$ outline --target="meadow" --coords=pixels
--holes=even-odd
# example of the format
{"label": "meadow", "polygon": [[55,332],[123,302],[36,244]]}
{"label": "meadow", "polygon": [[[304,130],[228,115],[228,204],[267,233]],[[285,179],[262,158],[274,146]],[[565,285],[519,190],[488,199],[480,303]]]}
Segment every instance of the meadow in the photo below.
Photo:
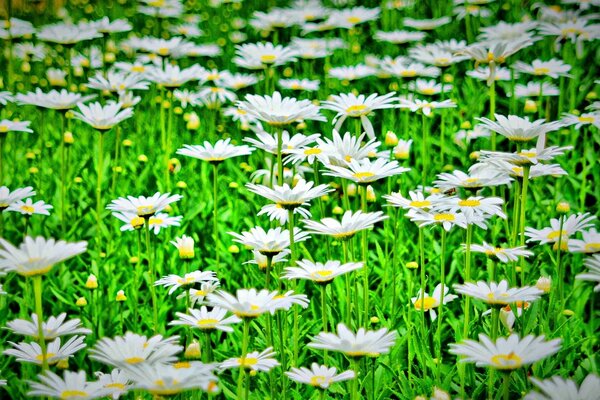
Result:
{"label": "meadow", "polygon": [[600,391],[597,294],[600,290],[600,245],[598,201],[600,197],[599,5],[597,0],[528,1],[460,0],[319,1],[131,0],[36,2],[4,1],[0,95],[0,358],[0,398],[227,399],[598,399]]}

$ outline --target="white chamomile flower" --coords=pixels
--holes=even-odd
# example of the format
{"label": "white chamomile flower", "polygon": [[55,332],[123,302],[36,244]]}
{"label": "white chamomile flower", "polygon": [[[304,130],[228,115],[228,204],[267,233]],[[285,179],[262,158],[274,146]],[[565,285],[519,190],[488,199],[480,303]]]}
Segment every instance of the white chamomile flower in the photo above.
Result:
{"label": "white chamomile flower", "polygon": [[[411,301],[415,308],[419,312],[429,312],[432,322],[437,318],[437,314],[434,308],[438,308],[442,303],[442,284],[440,283],[434,288],[434,292],[430,296],[427,292],[419,291],[417,297],[412,297]],[[457,298],[458,296],[450,294],[448,286],[444,285],[443,292],[443,303],[444,305]]]}
{"label": "white chamomile flower", "polygon": [[382,328],[376,331],[371,331],[361,327],[355,334],[344,324],[340,322],[337,326],[337,334],[324,332],[319,333],[308,345],[309,348],[328,350],[342,353],[350,357],[376,357],[382,354],[388,353],[395,342],[396,338],[396,331],[389,332],[387,328]]}
{"label": "white chamomile flower", "polygon": [[154,284],[157,286],[162,286],[170,288],[168,294],[170,295],[176,290],[181,287],[184,287],[194,285],[194,284],[209,281],[213,282],[218,281],[215,272],[211,271],[204,271],[198,270],[186,274],[182,276],[171,274],[167,276],[161,278],[157,280]]}
{"label": "white chamomile flower", "polygon": [[354,236],[359,231],[373,227],[375,224],[388,218],[388,216],[384,215],[382,211],[364,213],[361,211],[353,212],[349,210],[344,213],[341,221],[331,218],[324,218],[319,221],[305,220],[303,222],[308,233],[315,234],[328,235],[339,240],[347,240]]}
{"label": "white chamomile flower", "polygon": [[29,128],[31,121],[13,121],[5,119],[0,121],[0,134],[4,134],[10,132],[26,132],[30,133],[34,131]]}
{"label": "white chamomile flower", "polygon": [[[501,262],[506,263],[513,261],[517,261],[521,257],[528,257],[533,255],[534,253],[526,249],[526,246],[522,246],[511,248],[496,247],[489,244],[484,241],[481,245],[477,244],[471,244],[470,248],[471,252],[483,253],[490,257],[494,257],[498,258]],[[466,244],[462,246],[466,248]]]}
{"label": "white chamomile flower", "polygon": [[308,205],[313,199],[320,197],[334,190],[329,185],[323,184],[314,187],[314,182],[308,182],[301,178],[292,188],[286,182],[282,186],[274,185],[272,189],[266,186],[249,183],[245,186],[251,191],[275,203],[285,209],[293,209],[297,207]]}
{"label": "white chamomile flower", "polygon": [[563,125],[559,122],[546,122],[545,119],[540,119],[533,122],[526,118],[519,117],[514,115],[503,116],[495,113],[495,121],[485,118],[475,118],[481,122],[483,127],[489,130],[497,133],[512,141],[521,142],[527,142],[537,138],[542,135],[560,129]]}
{"label": "white chamomile flower", "polygon": [[285,375],[292,380],[296,382],[305,384],[324,390],[328,389],[331,384],[337,382],[354,379],[356,375],[354,371],[350,370],[337,374],[337,369],[334,367],[328,367],[320,365],[316,363],[312,363],[310,369],[304,367],[296,368],[291,368],[290,371],[285,372]]}
{"label": "white chamomile flower", "polygon": [[106,208],[115,212],[132,213],[144,218],[149,218],[162,210],[172,203],[181,199],[184,196],[178,195],[172,195],[169,193],[162,194],[159,191],[150,197],[142,196],[135,197],[131,195],[126,198],[121,197],[111,202]]}
{"label": "white chamomile flower", "polygon": [[190,308],[188,314],[176,312],[176,315],[179,319],[170,322],[169,325],[183,325],[204,331],[217,330],[228,332],[232,332],[233,328],[229,325],[241,322],[242,320],[235,315],[225,318],[227,310],[218,307],[214,307],[209,312],[206,306],[202,306],[200,310]]}
{"label": "white chamomile flower", "polygon": [[27,394],[28,396],[43,397],[62,399],[93,399],[105,397],[111,394],[113,391],[96,382],[87,381],[87,379],[85,371],[74,372],[70,371],[63,371],[63,378],[51,371],[46,371],[37,377],[40,382],[34,381],[28,381],[31,389]]}
{"label": "white chamomile flower", "polygon": [[400,98],[399,101],[398,108],[408,108],[411,112],[415,112],[420,111],[426,116],[431,116],[432,110],[450,108],[456,108],[457,104],[453,101],[449,99],[440,102],[436,101],[429,101],[417,99],[406,99]]}
{"label": "white chamomile flower", "polygon": [[[61,313],[58,317],[50,316],[42,324],[43,337],[46,341],[55,339],[60,336],[78,334],[89,334],[93,331],[82,326],[80,319],[72,319],[65,322],[67,315],[66,313]],[[6,328],[16,334],[33,337],[34,339],[38,339],[38,319],[36,314],[31,314],[31,321],[22,319],[17,319],[7,322]]]}
{"label": "white chamomile flower", "polygon": [[[240,234],[233,232],[228,233],[236,238],[233,240],[260,252],[261,254],[271,256],[278,254],[287,249],[290,245],[289,231],[279,227],[266,231],[261,227],[254,227],[248,232],[243,232]],[[301,231],[299,228],[295,227],[293,232],[294,242],[300,242],[308,239],[310,233]]]}
{"label": "white chamomile flower", "polygon": [[481,300],[491,305],[504,306],[512,303],[528,301],[534,301],[539,299],[544,292],[535,287],[525,286],[521,288],[509,288],[507,280],[503,280],[498,283],[493,282],[489,283],[482,281],[475,283],[467,282],[463,284],[458,284],[452,285],[456,292]]}
{"label": "white chamomile flower", "polygon": [[555,79],[561,76],[570,77],[568,73],[571,69],[571,66],[558,59],[551,59],[547,61],[536,59],[530,64],[518,61],[513,64],[513,68],[518,72],[537,76],[547,76]]}
{"label": "white chamomile flower", "polygon": [[347,179],[361,185],[365,185],[390,176],[398,175],[405,172],[410,171],[410,168],[401,167],[396,160],[389,161],[382,158],[377,158],[373,163],[370,159],[366,158],[359,161],[352,159],[345,167],[341,166],[331,165],[326,166],[330,169],[323,174],[325,175]]}
{"label": "white chamomile flower", "polygon": [[300,100],[289,97],[282,97],[280,93],[276,91],[272,96],[264,95],[266,96],[247,94],[244,101],[239,101],[235,104],[241,109],[272,126],[285,126],[303,120],[307,120],[326,121],[325,117],[319,113],[319,107],[315,105],[308,99]]}
{"label": "white chamomile flower", "polygon": [[594,282],[598,283],[594,288],[594,292],[600,292],[600,255],[596,254],[584,260],[584,265],[588,268],[587,272],[581,273],[577,275],[575,279]]}
{"label": "white chamomile flower", "polygon": [[173,364],[138,364],[129,366],[124,369],[127,376],[132,380],[132,389],[147,391],[154,397],[168,397],[183,393],[188,391],[200,389],[211,394],[218,392],[218,379],[213,373],[217,364],[207,364],[197,361],[191,362],[181,362]]}
{"label": "white chamomile flower", "polygon": [[587,228],[591,227],[596,218],[596,217],[587,213],[582,214],[571,215],[563,219],[561,228],[561,221],[558,219],[551,219],[550,223],[550,227],[545,227],[540,230],[529,227],[525,227],[525,235],[530,238],[526,241],[528,242],[536,241],[541,244],[552,243],[557,243],[560,239],[562,246],[566,247],[568,243],[570,236]]}
{"label": "white chamomile flower", "polygon": [[23,215],[30,216],[35,214],[44,215],[50,215],[50,210],[53,209],[53,205],[47,204],[42,200],[39,200],[35,202],[30,198],[26,198],[28,199],[16,201],[9,205],[6,209],[7,212],[15,212],[19,213]]}
{"label": "white chamomile flower", "polygon": [[297,91],[317,91],[319,88],[320,80],[298,79],[280,79],[277,84],[284,89],[292,90]]}
{"label": "white chamomile flower", "polygon": [[273,368],[280,365],[278,361],[274,357],[276,354],[271,346],[259,353],[258,351],[252,352],[243,357],[237,358],[231,358],[224,361],[220,364],[220,369],[243,368],[250,369],[254,371],[261,371],[268,372]]}
{"label": "white chamomile flower", "polygon": [[75,111],[73,113],[73,117],[86,123],[95,129],[102,131],[107,131],[122,121],[129,118],[133,115],[133,108],[123,108],[121,103],[113,102],[109,102],[103,106],[100,102],[96,102],[89,105],[78,103],[79,112]]}
{"label": "white chamomile flower", "polygon": [[219,163],[230,158],[251,154],[254,148],[246,145],[233,145],[230,138],[222,140],[218,140],[214,145],[206,141],[205,141],[203,145],[184,145],[182,149],[177,150],[177,154],[199,159],[213,163]]}
{"label": "white chamomile flower", "polygon": [[53,365],[63,360],[66,360],[78,351],[86,347],[84,340],[85,336],[74,336],[62,345],[60,336],[48,344],[44,354],[40,346],[37,342],[28,343],[24,342],[19,343],[7,342],[14,348],[3,351],[3,354],[13,356],[20,362],[31,363],[42,365],[44,361],[49,365]]}
{"label": "white chamomile flower", "polygon": [[524,400],[593,400],[597,398],[600,391],[600,377],[593,373],[589,373],[583,380],[579,386],[572,379],[568,379],[558,376],[554,376],[548,379],[542,380],[532,377],[529,378],[537,390],[530,391],[524,398]]}
{"label": "white chamomile flower", "polygon": [[336,260],[323,263],[310,261],[311,260],[304,259],[296,263],[297,267],[286,267],[282,276],[283,279],[303,279],[310,280],[319,284],[328,284],[336,277],[359,269],[363,267],[363,262],[356,262],[342,263]]}
{"label": "white chamomile flower", "polygon": [[594,228],[589,229],[591,230],[585,231],[581,231],[582,235],[582,239],[570,239],[568,243],[569,250],[570,252],[591,254],[600,252],[600,233]]}

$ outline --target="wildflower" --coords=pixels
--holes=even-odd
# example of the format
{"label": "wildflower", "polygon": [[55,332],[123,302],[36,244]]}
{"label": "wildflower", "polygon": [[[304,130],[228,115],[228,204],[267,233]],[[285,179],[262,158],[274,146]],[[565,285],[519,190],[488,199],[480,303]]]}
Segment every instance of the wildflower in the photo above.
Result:
{"label": "wildflower", "polygon": [[[48,317],[47,320],[42,322],[43,339],[49,341],[61,336],[79,334],[90,334],[92,330],[82,327],[80,319],[72,319],[65,322],[67,315],[66,313],[61,313],[58,317],[52,316]],[[16,319],[8,322],[6,328],[16,334],[32,337],[37,340],[38,339],[38,321],[37,314],[33,313],[31,316],[31,320]]]}
{"label": "wildflower", "polygon": [[482,245],[475,244],[471,244],[470,248],[471,252],[483,253],[490,257],[494,257],[498,258],[502,262],[507,263],[511,261],[517,261],[519,257],[528,257],[533,255],[533,252],[526,250],[526,246],[521,246],[513,248],[507,248],[497,247],[490,245],[484,241]]}
{"label": "wildflower", "polygon": [[378,158],[373,162],[367,158],[358,161],[353,159],[345,166],[327,165],[329,170],[323,174],[330,176],[338,177],[350,180],[361,185],[365,185],[384,178],[400,174],[411,170],[409,168],[401,167],[396,160],[389,161],[382,158]]}
{"label": "wildflower", "polygon": [[238,146],[230,144],[231,139],[219,140],[213,145],[206,141],[205,141],[203,145],[184,145],[184,148],[177,150],[177,154],[191,157],[207,161],[210,163],[219,163],[230,158],[251,154],[254,149],[252,147],[244,145]]}
{"label": "wildflower", "polygon": [[[239,234],[230,231],[229,234],[235,237],[234,241],[241,243],[254,249],[259,251],[261,254],[273,256],[280,253],[288,248],[290,245],[289,231],[280,228],[270,229],[267,231],[260,227],[256,227],[247,232],[243,232]],[[295,227],[294,230],[294,242],[300,242],[306,240],[308,237],[309,233],[301,231],[300,229]]]}
{"label": "wildflower", "polygon": [[17,212],[23,215],[30,216],[35,214],[44,215],[51,215],[49,210],[53,209],[53,205],[47,204],[42,200],[39,200],[35,202],[30,198],[28,198],[24,200],[15,201],[6,208],[6,212]]}
{"label": "wildflower", "polygon": [[600,292],[600,255],[596,254],[583,261],[585,265],[588,269],[588,271],[580,274],[576,275],[575,279],[588,281],[595,282],[599,282],[594,288],[594,292]]}
{"label": "wildflower", "polygon": [[310,120],[325,121],[325,118],[319,112],[319,107],[314,105],[310,100],[298,100],[294,98],[286,97],[282,98],[280,93],[276,91],[272,96],[264,96],[247,94],[245,100],[237,102],[236,105],[241,109],[272,126],[283,126],[291,124],[300,120]]}
{"label": "wildflower", "polygon": [[320,222],[308,220],[303,221],[308,233],[329,235],[339,240],[347,240],[354,236],[359,231],[373,227],[377,223],[387,218],[381,211],[366,213],[359,211],[354,213],[349,210],[344,213],[341,221],[331,218],[323,218]]}
{"label": "wildflower", "polygon": [[570,399],[593,400],[597,395],[600,390],[600,378],[593,373],[589,373],[583,380],[578,387],[572,379],[568,379],[558,376],[554,376],[548,379],[542,380],[532,377],[529,378],[538,391],[532,390],[523,398],[526,400],[555,400]]}
{"label": "wildflower", "polygon": [[62,378],[51,371],[46,371],[38,376],[40,382],[32,381],[27,381],[32,389],[26,394],[29,396],[59,398],[74,398],[75,395],[80,399],[92,399],[105,397],[111,394],[112,390],[102,386],[95,382],[88,382],[85,371],[73,372],[64,370]]}
{"label": "wildflower", "polygon": [[163,277],[159,279],[155,282],[155,286],[162,286],[170,288],[168,294],[170,295],[176,290],[181,287],[193,285],[197,283],[210,282],[217,282],[218,280],[214,271],[204,271],[198,270],[186,274],[182,277],[178,275],[172,274]]}
{"label": "wildflower", "polygon": [[[422,311],[429,312],[430,316],[433,322],[437,318],[437,314],[434,309],[439,307],[442,303],[442,284],[440,283],[435,287],[434,291],[431,296],[426,292],[419,291],[419,292],[417,297],[412,297],[411,300],[416,310]],[[444,305],[457,298],[459,296],[449,294],[449,290],[448,286],[444,286],[444,294],[443,303]]]}
{"label": "wildflower", "polygon": [[305,260],[297,261],[297,267],[286,267],[282,276],[282,279],[307,279],[319,284],[328,284],[336,277],[362,268],[364,264],[361,262],[352,262],[343,264],[339,261],[328,261],[324,263],[309,261],[311,260],[303,259]]}
{"label": "wildflower", "polygon": [[215,364],[206,364],[196,361],[173,364],[137,364],[126,367],[124,370],[126,374],[132,381],[132,389],[147,391],[155,397],[159,397],[172,396],[184,392],[197,389],[201,389],[209,393],[215,393],[219,390],[217,385],[218,379],[213,373],[216,366]]}
{"label": "wildflower", "polygon": [[106,208],[113,211],[119,212],[136,214],[140,217],[147,219],[154,215],[165,208],[170,204],[181,199],[184,196],[178,195],[171,195],[170,193],[162,194],[159,191],[150,197],[140,196],[139,197],[129,196],[126,198],[121,197],[111,202]]}
{"label": "wildflower", "polygon": [[337,382],[354,379],[356,375],[355,372],[350,370],[337,374],[337,369],[334,367],[330,367],[322,366],[316,363],[312,363],[310,369],[304,367],[296,368],[291,368],[290,371],[284,372],[287,377],[296,382],[302,383],[324,390],[328,389],[331,384]]}
{"label": "wildflower", "polygon": [[313,348],[340,352],[350,357],[376,357],[382,354],[388,353],[396,340],[396,331],[389,332],[387,328],[382,328],[376,331],[369,331],[361,327],[356,334],[349,330],[347,326],[340,322],[337,326],[337,334],[324,332],[319,333],[307,346]]}
{"label": "wildflower", "polygon": [[[49,366],[69,358],[78,351],[86,347],[84,340],[85,336],[74,336],[61,346],[61,338],[57,337],[55,340],[47,344],[47,348],[45,354],[45,360]],[[35,363],[33,364],[42,365],[44,360],[44,354],[39,344],[35,342],[29,343],[24,342],[18,343],[8,342],[13,348],[4,351],[2,354],[14,356],[18,362]]]}
{"label": "wildflower", "polygon": [[544,293],[536,287],[525,286],[521,288],[509,288],[507,280],[503,280],[498,283],[493,282],[489,283],[482,281],[475,283],[467,282],[463,284],[457,284],[453,285],[456,292],[478,299],[495,306],[505,306],[512,303],[530,301],[535,301]]}
{"label": "wildflower", "polygon": [[255,371],[262,371],[267,372],[280,364],[274,357],[276,353],[274,352],[272,347],[269,347],[260,353],[256,351],[249,353],[244,357],[227,359],[221,363],[220,369],[239,368],[246,368]]}
{"label": "wildflower", "polygon": [[109,102],[104,106],[97,102],[91,104],[88,106],[80,103],[78,104],[79,112],[73,112],[73,117],[82,121],[100,131],[107,131],[122,121],[129,118],[133,115],[133,110],[130,108],[123,109],[121,103],[113,102]]}
{"label": "wildflower", "polygon": [[227,310],[215,306],[211,311],[207,310],[206,306],[202,306],[200,310],[190,308],[189,312],[191,315],[179,312],[175,314],[180,319],[169,322],[169,325],[184,325],[201,330],[215,330],[215,329],[226,332],[232,332],[233,328],[228,325],[241,322],[241,319],[234,315],[227,318],[225,317]]}

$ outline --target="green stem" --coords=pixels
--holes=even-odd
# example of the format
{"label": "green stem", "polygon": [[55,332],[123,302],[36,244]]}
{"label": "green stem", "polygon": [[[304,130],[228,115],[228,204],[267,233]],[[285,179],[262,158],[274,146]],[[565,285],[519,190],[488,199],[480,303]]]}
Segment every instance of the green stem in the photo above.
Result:
{"label": "green stem", "polygon": [[41,348],[42,354],[42,372],[48,369],[47,355],[46,346],[43,329],[43,318],[42,295],[42,275],[37,275],[33,277],[33,279],[35,306],[38,323],[37,329],[38,333],[38,342]]}
{"label": "green stem", "polygon": [[156,277],[155,278],[154,259],[151,245],[149,223],[149,218],[145,218],[145,229],[146,247],[148,259],[149,267],[149,283],[151,294],[152,303],[153,311],[153,324],[154,334],[158,333],[158,307],[156,295],[156,289],[154,284]]}
{"label": "green stem", "polygon": [[219,246],[218,223],[218,190],[217,192],[218,184],[218,163],[214,162],[212,163],[213,169],[213,230],[215,253],[215,267],[218,271],[219,265]]}
{"label": "green stem", "polygon": [[239,399],[243,399],[247,398],[242,395],[243,389],[243,384],[245,372],[245,359],[247,355],[248,347],[248,342],[250,322],[251,320],[248,318],[244,318],[243,325],[242,353],[241,358],[242,364],[240,368],[238,379],[237,392],[237,396]]}
{"label": "green stem", "polygon": [[[326,292],[327,286],[326,284],[320,284],[321,299],[321,303],[322,321],[323,332],[328,332],[328,327],[327,316],[328,312],[327,305],[327,296]],[[324,350],[323,364],[327,366],[327,350]]]}
{"label": "green stem", "polygon": [[510,372],[504,372],[503,375],[504,375],[503,380],[503,400],[510,400],[510,379],[511,375]]}
{"label": "green stem", "polygon": [[[530,165],[527,164],[523,166],[523,178],[521,198],[520,211],[520,246],[525,246],[525,216],[527,197],[528,185],[529,179]],[[524,285],[525,267],[525,257],[521,257],[520,264],[521,269],[520,273],[521,285]]]}
{"label": "green stem", "polygon": [[104,132],[98,131],[99,136],[98,141],[98,146],[97,155],[98,159],[97,172],[96,199],[96,227],[97,231],[96,234],[97,250],[99,254],[101,252],[102,234],[101,235],[102,228],[102,220],[101,216],[102,210],[102,191],[101,191],[103,167],[103,150]]}
{"label": "green stem", "polygon": [[[472,233],[473,225],[468,223],[466,231],[466,240],[465,263],[465,282],[471,282],[471,272],[470,268],[471,258],[471,251]],[[470,296],[465,296],[465,302],[463,334],[463,338],[468,338],[469,327],[470,317]]]}
{"label": "green stem", "polygon": [[283,131],[281,127],[277,127],[276,129],[277,137],[277,152],[278,174],[278,185],[282,187],[284,179],[283,171],[282,152],[282,131]]}
{"label": "green stem", "polygon": [[442,356],[442,331],[443,309],[444,305],[445,285],[445,263],[446,241],[446,230],[442,228],[441,231],[441,245],[440,268],[440,278],[441,290],[440,301],[438,309],[437,343],[437,357],[438,361],[437,366],[437,378],[439,382],[441,376]]}
{"label": "green stem", "polygon": [[355,358],[352,358],[352,369],[353,369],[355,373],[355,377],[353,380],[353,385],[351,396],[352,400],[356,400],[360,397],[359,388],[359,372],[360,370],[357,358],[353,357]]}
{"label": "green stem", "polygon": [[[491,84],[489,88],[490,108],[490,120],[495,121],[496,100],[495,79],[494,79]],[[493,131],[491,131],[491,137],[490,135],[492,151],[496,151],[496,133]]]}
{"label": "green stem", "polygon": [[[345,274],[346,297],[346,323],[351,327],[351,304],[352,304],[350,295],[351,291],[350,278],[350,274]],[[342,240],[344,263],[348,263],[348,244],[347,240]]]}
{"label": "green stem", "polygon": [[[563,233],[564,222],[565,218],[562,214],[560,217],[559,236],[557,244],[557,262],[556,260],[557,268],[557,283],[559,303],[560,311],[564,308],[564,287],[563,276],[564,274],[562,262],[562,255]],[[554,312],[552,308],[550,312]]]}
{"label": "green stem", "polygon": [[60,174],[61,180],[60,196],[61,200],[61,231],[64,238],[65,235],[65,219],[66,197],[66,178],[65,149],[65,143],[64,139],[65,127],[65,123],[66,117],[64,113],[61,113],[62,117],[62,127],[60,147],[61,165],[61,170]]}
{"label": "green stem", "polygon": [[427,181],[429,159],[427,155],[427,145],[428,137],[426,116],[422,112],[422,136],[421,151],[422,169],[423,167],[422,174],[422,185],[424,191]]}
{"label": "green stem", "polygon": [[[361,233],[362,245],[362,258],[364,263],[363,268],[363,295],[364,309],[363,320],[361,321],[365,327],[369,318],[369,270],[367,265],[368,263],[368,242],[367,237],[368,231],[364,228]],[[361,185],[361,209],[363,213],[367,213],[367,185]]]}

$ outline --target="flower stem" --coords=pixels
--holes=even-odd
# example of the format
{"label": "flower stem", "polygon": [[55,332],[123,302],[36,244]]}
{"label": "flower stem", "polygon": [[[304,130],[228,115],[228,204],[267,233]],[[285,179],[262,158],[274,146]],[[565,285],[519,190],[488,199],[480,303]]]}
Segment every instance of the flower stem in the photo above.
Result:
{"label": "flower stem", "polygon": [[[490,110],[490,120],[495,121],[496,98],[495,82],[495,78],[491,84],[489,88]],[[492,131],[491,130],[491,135],[490,137],[491,141],[491,145],[492,151],[496,151],[496,132]]]}
{"label": "flower stem", "polygon": [[102,197],[101,186],[102,182],[103,162],[103,148],[104,132],[98,131],[99,136],[98,141],[97,158],[98,156],[97,173],[96,198],[96,236],[97,250],[99,254],[101,250],[101,243],[102,237],[101,233],[102,227],[102,220],[101,216],[102,208]]}
{"label": "flower stem", "polygon": [[[498,334],[499,314],[499,310],[496,306],[492,308],[491,333],[491,339],[495,342],[497,338]],[[495,370],[491,368],[488,372],[488,399],[493,400],[495,392]]]}
{"label": "flower stem", "polygon": [[[466,240],[465,263],[465,282],[471,282],[471,273],[470,269],[471,257],[471,251],[472,233],[473,225],[468,223],[466,231]],[[470,317],[470,296],[465,296],[465,301],[463,334],[463,338],[468,338]]]}
{"label": "flower stem", "polygon": [[250,320],[249,318],[244,318],[243,325],[242,351],[241,360],[242,362],[240,366],[240,372],[238,378],[237,393],[237,397],[241,399],[245,398],[242,394],[243,388],[243,384],[245,372],[245,365],[244,365],[247,354],[248,348],[248,343]]}
{"label": "flower stem", "polygon": [[145,229],[146,247],[148,259],[149,267],[149,283],[151,295],[153,311],[153,324],[154,334],[158,333],[158,306],[156,296],[156,292],[154,283],[155,279],[154,259],[152,250],[150,237],[149,218],[145,218]]}
{"label": "flower stem", "polygon": [[509,400],[510,398],[510,380],[511,374],[510,372],[506,372],[502,375],[504,375],[503,380],[503,400]]}
{"label": "flower stem", "polygon": [[438,361],[437,366],[437,378],[439,382],[441,376],[442,356],[442,328],[443,312],[445,289],[445,262],[446,240],[446,230],[442,228],[441,231],[441,245],[440,268],[440,277],[441,291],[438,316],[437,337],[437,357]]}
{"label": "flower stem", "polygon": [[[351,297],[350,295],[351,291],[350,278],[350,274],[345,274],[346,297],[346,322],[350,327],[351,321]],[[342,240],[344,263],[348,263],[348,244],[347,240]]]}
{"label": "flower stem", "polygon": [[43,318],[42,295],[42,275],[37,275],[33,277],[34,296],[36,312],[38,324],[37,328],[38,334],[38,342],[40,346],[42,354],[42,370],[44,371],[48,369],[48,365],[47,356],[46,346],[43,329]]}
{"label": "flower stem", "polygon": [[[529,179],[530,165],[527,164],[523,166],[523,179],[521,196],[520,213],[520,246],[525,246],[525,215],[527,198],[528,184]],[[524,285],[525,267],[525,257],[521,257],[520,267],[521,267],[520,273],[521,285]]]}
{"label": "flower stem", "polygon": [[218,183],[218,163],[212,163],[213,169],[213,230],[215,253],[215,268],[218,269],[219,267],[219,247],[218,224],[218,193],[217,189]]}
{"label": "flower stem", "polygon": [[[367,322],[369,318],[369,272],[367,264],[368,262],[368,243],[367,236],[368,232],[365,228],[361,233],[362,245],[362,258],[364,263],[363,270],[363,296],[364,308],[363,321],[363,326],[366,326]],[[361,184],[361,209],[363,213],[367,213],[367,186]]]}
{"label": "flower stem", "polygon": [[422,134],[421,153],[422,169],[423,167],[422,174],[422,185],[424,190],[425,186],[427,182],[428,168],[427,143],[428,139],[427,123],[426,118],[427,118],[425,114],[422,114]]}
{"label": "flower stem", "polygon": [[278,185],[281,186],[283,185],[283,177],[284,179],[283,173],[282,152],[282,130],[281,126],[276,128],[277,138],[277,152],[278,174]]}
{"label": "flower stem", "polygon": [[[320,284],[321,300],[321,304],[322,320],[323,332],[328,332],[328,325],[327,316],[328,312],[327,305],[327,292],[326,294],[327,284]],[[327,366],[327,359],[328,353],[326,349],[324,351],[323,364]]]}

